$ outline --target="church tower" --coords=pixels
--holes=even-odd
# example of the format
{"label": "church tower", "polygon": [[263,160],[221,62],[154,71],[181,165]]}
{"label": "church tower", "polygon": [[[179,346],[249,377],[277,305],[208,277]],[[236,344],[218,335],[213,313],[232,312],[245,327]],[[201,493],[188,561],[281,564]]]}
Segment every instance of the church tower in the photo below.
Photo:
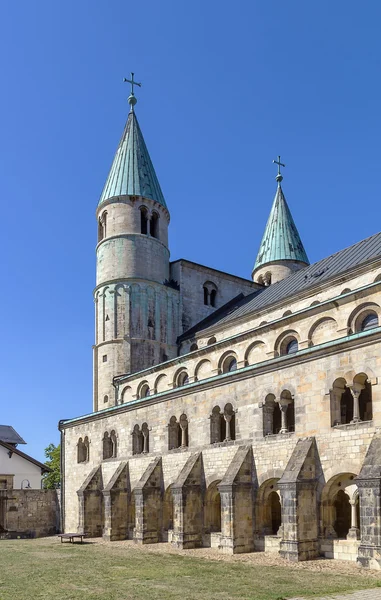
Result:
{"label": "church tower", "polygon": [[280,156],[277,161],[272,161],[278,165],[278,173],[276,177],[277,189],[272,207],[252,273],[253,281],[267,286],[283,279],[305,266],[309,265],[309,261],[283,192],[281,185],[283,178],[280,171],[280,167],[285,165],[280,162]]}
{"label": "church tower", "polygon": [[134,110],[137,101],[134,92],[134,85],[139,85],[130,74],[132,90],[128,100],[131,109],[96,211],[98,238],[96,249],[97,278],[94,294],[96,327],[94,351],[94,411],[116,405],[116,399],[113,378],[117,375],[138,371],[176,356],[177,350],[179,291],[169,281],[168,227],[170,216]]}

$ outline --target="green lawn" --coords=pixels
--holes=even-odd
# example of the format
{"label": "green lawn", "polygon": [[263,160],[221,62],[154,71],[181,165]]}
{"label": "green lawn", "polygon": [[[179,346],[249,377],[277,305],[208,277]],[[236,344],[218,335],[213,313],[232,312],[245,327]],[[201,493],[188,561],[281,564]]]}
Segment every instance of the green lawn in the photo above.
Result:
{"label": "green lawn", "polygon": [[83,545],[63,544],[56,538],[47,538],[39,540],[24,540],[0,541],[0,600],[80,600],[94,599],[111,600],[232,600],[273,600],[301,595],[310,596],[374,587],[381,584],[381,580],[369,574],[331,572],[273,566],[264,566],[239,562],[215,561],[180,555],[154,553],[130,544],[122,545],[88,543]]}

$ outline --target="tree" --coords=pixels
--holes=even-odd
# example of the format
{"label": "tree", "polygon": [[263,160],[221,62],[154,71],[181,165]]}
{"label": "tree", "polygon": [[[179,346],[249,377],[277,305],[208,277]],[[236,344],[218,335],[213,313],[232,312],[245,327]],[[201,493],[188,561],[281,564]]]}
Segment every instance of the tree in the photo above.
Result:
{"label": "tree", "polygon": [[55,489],[60,487],[60,481],[61,477],[60,468],[60,445],[56,446],[51,443],[45,450],[44,452],[47,459],[44,464],[52,470],[49,472],[44,474],[43,479],[43,485],[45,489]]}

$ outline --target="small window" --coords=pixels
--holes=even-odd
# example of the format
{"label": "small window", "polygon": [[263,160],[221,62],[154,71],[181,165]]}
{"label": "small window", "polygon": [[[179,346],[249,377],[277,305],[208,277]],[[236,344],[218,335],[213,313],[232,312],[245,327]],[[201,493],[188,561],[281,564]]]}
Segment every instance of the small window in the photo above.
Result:
{"label": "small window", "polygon": [[216,339],[214,336],[210,338],[207,343],[208,346],[213,344],[216,343]]}
{"label": "small window", "polygon": [[287,355],[295,353],[298,351],[298,342],[296,339],[292,339],[287,345],[286,349],[286,353]]}
{"label": "small window", "polygon": [[361,331],[365,331],[378,327],[379,323],[378,319],[378,315],[376,313],[372,312],[372,313],[368,314],[363,320],[361,324]]}
{"label": "small window", "polygon": [[103,355],[102,359],[104,363],[107,362],[107,355]]}
{"label": "small window", "polygon": [[108,395],[105,395],[104,398],[104,403],[106,403],[110,400],[109,399]]}
{"label": "small window", "polygon": [[158,213],[154,212],[152,215],[150,222],[150,235],[155,238],[159,238],[159,217]]}
{"label": "small window", "polygon": [[214,288],[210,293],[210,305],[213,307],[217,306],[216,305],[216,296],[217,292]]}
{"label": "small window", "polygon": [[237,370],[237,361],[235,357],[231,356],[226,358],[223,364],[222,371],[224,373],[232,372],[236,370]]}
{"label": "small window", "polygon": [[150,394],[150,389],[148,385],[149,384],[145,384],[141,387],[140,394],[140,398],[144,398],[149,396]]}
{"label": "small window", "polygon": [[190,352],[192,352],[198,350],[198,346],[197,343],[193,343],[190,347]]}
{"label": "small window", "polygon": [[146,208],[145,207],[141,207],[140,209],[141,215],[141,233],[143,234],[147,234],[148,232],[148,213]]}
{"label": "small window", "polygon": [[100,217],[98,221],[98,242],[102,241],[106,236],[107,218],[107,212],[105,211]]}
{"label": "small window", "polygon": [[189,379],[188,374],[185,370],[178,375],[177,382],[177,387],[180,387],[188,384],[189,383]]}
{"label": "small window", "polygon": [[209,292],[207,288],[205,287],[203,287],[204,301],[204,305],[208,305],[209,303]]}

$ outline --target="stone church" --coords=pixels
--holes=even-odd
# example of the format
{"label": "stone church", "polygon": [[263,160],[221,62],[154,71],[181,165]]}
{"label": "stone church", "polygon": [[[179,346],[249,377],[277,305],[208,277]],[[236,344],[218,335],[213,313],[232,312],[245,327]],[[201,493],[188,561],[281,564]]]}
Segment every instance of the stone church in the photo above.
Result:
{"label": "stone church", "polygon": [[168,542],[181,549],[212,546],[227,554],[269,550],[293,561],[324,557],[347,559],[372,568],[381,568],[381,245],[381,232],[310,265],[283,191],[280,158],[275,196],[250,280],[186,260],[170,261],[168,234],[170,214],[135,114],[136,97],[132,86],[129,115],[96,211],[98,242],[96,248],[97,271],[95,293],[94,395],[92,413],[59,422],[62,448],[62,518],[65,532],[78,531],[110,540],[134,539],[138,544]]}

